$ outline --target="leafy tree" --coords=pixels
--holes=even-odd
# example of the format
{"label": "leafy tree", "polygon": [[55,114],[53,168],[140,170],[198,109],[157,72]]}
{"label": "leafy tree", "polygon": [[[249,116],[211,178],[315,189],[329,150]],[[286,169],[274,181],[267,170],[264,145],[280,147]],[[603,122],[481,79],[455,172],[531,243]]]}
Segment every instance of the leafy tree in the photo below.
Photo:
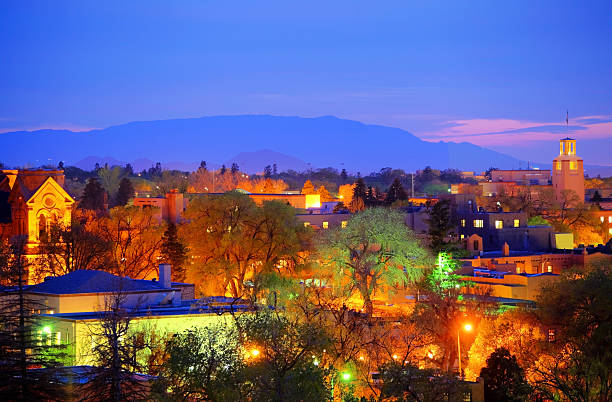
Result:
{"label": "leafy tree", "polygon": [[480,376],[484,379],[485,389],[485,400],[496,401],[520,402],[526,400],[530,392],[530,388],[525,378],[524,371],[519,365],[515,356],[510,354],[508,350],[504,348],[499,348],[494,351],[487,360],[487,365],[481,371]]}
{"label": "leafy tree", "polygon": [[62,161],[61,160],[58,164],[58,169],[63,170],[64,168],[64,162]]}
{"label": "leafy tree", "polygon": [[120,182],[117,194],[115,198],[117,206],[125,206],[132,197],[133,199],[135,192],[131,180],[127,178],[123,178]]}
{"label": "leafy tree", "polygon": [[104,213],[106,210],[105,201],[106,193],[104,189],[96,178],[89,178],[84,190],[83,196],[79,204],[79,208],[95,211],[98,213]]}
{"label": "leafy tree", "polygon": [[195,264],[191,279],[198,283],[218,286],[214,289],[208,289],[214,294],[229,292],[235,297],[244,297],[249,285],[246,281],[266,272],[285,271],[299,262],[298,252],[301,248],[306,228],[297,221],[294,208],[280,202],[265,202],[260,208],[246,195],[235,192],[231,192],[220,196],[197,198],[189,204],[185,216],[189,223],[184,225],[185,237],[194,256]]}
{"label": "leafy tree", "polygon": [[372,208],[360,213],[349,219],[345,228],[338,228],[328,231],[321,238],[319,245],[321,263],[335,273],[338,281],[348,294],[352,294],[356,291],[361,296],[366,314],[371,316],[373,308],[372,297],[384,289],[392,292],[394,287],[420,277],[420,267],[424,262],[427,255],[414,234],[407,227],[404,222],[404,215],[399,212],[381,208]]}
{"label": "leafy tree", "polygon": [[161,252],[160,254],[162,262],[171,264],[172,270],[173,280],[180,282],[184,281],[185,273],[185,264],[187,257],[187,249],[178,237],[177,228],[174,223],[169,223],[162,237]]}
{"label": "leafy tree", "polygon": [[339,202],[334,206],[333,213],[341,213],[348,212],[348,209],[345,204],[341,201],[342,202]]}
{"label": "leafy tree", "polygon": [[367,197],[367,189],[364,181],[363,178],[359,178],[355,183],[355,185],[353,189],[353,199],[357,198],[361,198],[365,203],[365,201]]}
{"label": "leafy tree", "polygon": [[341,180],[343,184],[347,181],[348,177],[346,170],[346,169],[343,168],[340,175],[341,176]]}
{"label": "leafy tree", "polygon": [[[254,401],[285,401],[326,400],[329,394],[325,381],[326,371],[318,365],[313,364],[322,353],[327,344],[328,338],[317,326],[290,320],[287,316],[267,310],[261,310],[255,314],[247,314],[240,316],[237,322],[241,338],[241,343],[245,351],[250,354],[245,372],[247,379],[254,386],[249,396]],[[258,350],[257,354],[253,356],[252,350]]]}
{"label": "leafy tree", "polygon": [[316,194],[315,188],[313,184],[310,180],[306,180],[306,181],[303,186],[301,193],[302,194],[310,195],[311,194]]}
{"label": "leafy tree", "polygon": [[67,397],[55,379],[56,370],[64,360],[63,346],[57,344],[51,333],[52,329],[35,311],[46,310],[46,306],[35,301],[26,294],[27,282],[28,258],[24,252],[26,240],[24,237],[12,238],[11,244],[0,243],[0,315],[0,400],[62,400]]}
{"label": "leafy tree", "polygon": [[333,199],[329,192],[325,187],[326,186],[321,185],[317,190],[317,192],[320,196],[320,198],[321,202],[325,202],[330,201]]}
{"label": "leafy tree", "polygon": [[220,325],[209,327],[195,327],[173,336],[166,345],[166,352],[168,357],[161,366],[158,379],[152,388],[166,400],[207,400],[214,401],[245,400],[246,394],[250,387],[245,383],[244,373],[245,365],[241,354],[236,329],[227,325]]}
{"label": "leafy tree", "polygon": [[263,172],[264,178],[270,178],[272,174],[272,169],[270,165],[266,165],[264,168]]}
{"label": "leafy tree", "polygon": [[407,200],[408,196],[403,187],[399,179],[395,178],[392,184],[388,190],[387,195],[385,200],[386,204],[390,205],[394,203],[395,201],[400,200]]}
{"label": "leafy tree", "polygon": [[390,400],[407,401],[430,402],[448,400],[463,400],[463,394],[468,391],[464,383],[455,376],[450,376],[437,370],[429,369],[421,369],[414,365],[410,364],[406,364],[392,360],[392,361],[381,366],[379,370],[382,382],[381,395],[381,400],[392,401]]}
{"label": "leafy tree", "polygon": [[596,190],[593,195],[590,201],[594,204],[595,204],[599,205],[600,203],[603,199],[600,194],[599,191]]}
{"label": "leafy tree", "polygon": [[278,170],[277,165],[275,162],[272,166],[272,174],[273,176],[277,176],[278,174]]}
{"label": "leafy tree", "polygon": [[609,264],[595,266],[587,271],[568,271],[559,281],[544,288],[539,299],[537,314],[544,328],[555,328],[554,342],[542,342],[539,359],[536,363],[537,378],[534,385],[544,396],[553,400],[601,401],[612,399],[612,351],[609,346],[612,338],[612,269]]}
{"label": "leafy tree", "polygon": [[124,174],[127,176],[132,176],[134,175],[134,171],[132,166],[130,163],[126,163],[125,167],[124,168]]}
{"label": "leafy tree", "polygon": [[120,166],[115,166],[111,169],[106,166],[97,172],[99,178],[102,186],[111,197],[115,196],[119,188],[121,177],[122,172]]}
{"label": "leafy tree", "polygon": [[429,205],[427,222],[429,227],[428,232],[430,239],[430,246],[433,252],[436,254],[447,249],[448,242],[447,244],[446,238],[453,227],[450,211],[450,201],[445,199],[441,199],[432,206]]}

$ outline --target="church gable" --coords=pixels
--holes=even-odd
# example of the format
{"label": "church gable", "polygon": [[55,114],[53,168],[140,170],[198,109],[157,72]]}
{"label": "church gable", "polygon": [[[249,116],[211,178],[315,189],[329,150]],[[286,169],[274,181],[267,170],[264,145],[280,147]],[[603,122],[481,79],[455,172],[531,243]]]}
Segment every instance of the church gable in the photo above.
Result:
{"label": "church gable", "polygon": [[62,206],[71,207],[75,201],[53,178],[49,177],[29,198],[26,202],[29,206],[36,205],[40,205],[46,208],[53,208],[57,206]]}

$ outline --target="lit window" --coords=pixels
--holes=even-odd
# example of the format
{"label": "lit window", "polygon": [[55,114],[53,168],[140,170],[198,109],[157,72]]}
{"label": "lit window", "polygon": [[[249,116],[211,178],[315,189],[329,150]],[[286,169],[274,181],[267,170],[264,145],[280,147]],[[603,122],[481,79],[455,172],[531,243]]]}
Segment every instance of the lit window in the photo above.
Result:
{"label": "lit window", "polygon": [[612,228],[609,229],[609,234],[612,235]]}
{"label": "lit window", "polygon": [[460,237],[462,239],[464,239],[465,235],[461,234]]}
{"label": "lit window", "polygon": [[341,227],[344,228],[347,226],[347,221],[341,221]]}
{"label": "lit window", "polygon": [[520,220],[518,219],[514,219],[514,227],[519,227],[520,225]]}
{"label": "lit window", "polygon": [[465,219],[461,219],[461,226],[464,227],[466,226],[466,222]]}
{"label": "lit window", "polygon": [[474,220],[474,224],[473,222],[474,227],[480,228],[484,227],[484,221],[482,220]]}
{"label": "lit window", "polygon": [[549,273],[552,273],[553,272],[553,268],[552,265],[548,265],[547,269]]}
{"label": "lit window", "polygon": [[612,223],[612,215],[608,217],[608,222],[611,223]]}
{"label": "lit window", "polygon": [[570,161],[570,170],[577,170],[577,162],[575,161]]}
{"label": "lit window", "polygon": [[322,224],[323,229],[328,229],[329,227],[329,223],[326,221],[325,220]]}
{"label": "lit window", "polygon": [[310,226],[310,222],[304,222],[304,227],[309,227]]}
{"label": "lit window", "polygon": [[556,170],[561,170],[561,162],[559,161],[557,162],[556,163]]}
{"label": "lit window", "polygon": [[555,329],[549,329],[548,332],[548,341],[550,342],[554,342],[555,340],[556,333]]}
{"label": "lit window", "polygon": [[501,220],[495,220],[495,228],[498,229],[502,229],[503,227],[503,221]]}
{"label": "lit window", "polygon": [[603,224],[605,218],[602,216],[601,218],[600,216],[600,220]]}

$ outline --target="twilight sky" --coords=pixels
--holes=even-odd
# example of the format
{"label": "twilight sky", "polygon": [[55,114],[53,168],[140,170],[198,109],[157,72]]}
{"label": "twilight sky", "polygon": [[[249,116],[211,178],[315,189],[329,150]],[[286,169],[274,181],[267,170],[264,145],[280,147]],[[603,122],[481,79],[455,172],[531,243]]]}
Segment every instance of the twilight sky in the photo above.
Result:
{"label": "twilight sky", "polygon": [[[591,163],[612,165],[606,143],[612,147],[612,2],[608,1],[331,1],[120,1],[4,1],[0,2],[0,132],[22,129],[52,128],[89,129],[133,121],[248,113],[309,116],[333,115],[365,122],[401,127],[426,140],[467,141],[526,159],[541,159],[542,147],[557,150],[556,141],[567,134],[579,139],[578,153]],[[564,124],[566,109],[571,117],[569,129]]]}

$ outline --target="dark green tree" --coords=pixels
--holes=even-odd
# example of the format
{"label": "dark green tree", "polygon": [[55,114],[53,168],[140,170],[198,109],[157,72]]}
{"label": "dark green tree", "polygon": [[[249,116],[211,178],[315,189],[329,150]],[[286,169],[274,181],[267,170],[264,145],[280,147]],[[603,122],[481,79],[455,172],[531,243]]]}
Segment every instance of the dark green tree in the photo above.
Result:
{"label": "dark green tree", "polygon": [[234,174],[238,173],[239,171],[239,167],[237,163],[232,163],[230,170],[231,173]]}
{"label": "dark green tree", "polygon": [[185,262],[187,258],[187,249],[178,236],[176,224],[172,223],[169,223],[162,237],[161,256],[162,262],[171,264],[173,280],[180,282],[184,280],[185,274]]}
{"label": "dark green tree", "polygon": [[444,199],[439,201],[432,206],[429,207],[427,221],[429,229],[427,230],[430,237],[430,247],[435,255],[439,252],[447,250],[448,244],[446,238],[453,227],[450,211],[450,201]]}
{"label": "dark green tree", "polygon": [[264,172],[263,170],[264,176],[266,178],[270,178],[272,174],[272,169],[270,165],[266,165],[264,168]]}
{"label": "dark green tree", "polygon": [[346,171],[347,170],[343,168],[340,175],[341,179],[341,183],[343,184],[347,182],[348,176]]}
{"label": "dark green tree", "polygon": [[79,204],[79,208],[95,211],[99,213],[105,212],[106,209],[105,202],[106,193],[100,182],[95,178],[90,178],[88,180],[83,193],[83,196]]}
{"label": "dark green tree", "polygon": [[135,193],[131,180],[127,178],[123,178],[120,182],[118,190],[116,197],[116,202],[114,203],[118,206],[124,206],[128,203],[131,198],[133,198]]}
{"label": "dark green tree", "polygon": [[591,199],[591,202],[594,204],[600,205],[600,202],[603,200],[599,192],[596,190],[593,195]]}
{"label": "dark green tree", "polygon": [[377,200],[373,189],[372,186],[368,186],[368,190],[367,190],[365,202],[366,206],[370,207],[378,205],[377,204]]}
{"label": "dark green tree", "polygon": [[63,170],[64,168],[64,162],[62,161],[61,160],[58,164],[58,169]]}
{"label": "dark green tree", "polygon": [[220,170],[220,174],[223,175],[226,173],[227,169],[225,165],[223,164]]}
{"label": "dark green tree", "polygon": [[133,168],[131,164],[129,163],[127,163],[124,168],[124,174],[127,176],[133,176],[134,174]]}
{"label": "dark green tree", "polygon": [[385,201],[386,204],[390,205],[399,200],[407,200],[408,196],[403,187],[399,178],[395,178],[387,192],[387,195]]}
{"label": "dark green tree", "polygon": [[55,378],[58,368],[65,358],[64,348],[58,340],[53,326],[42,318],[36,311],[46,311],[46,306],[30,298],[26,292],[29,263],[24,251],[26,242],[24,237],[13,238],[9,246],[0,241],[0,400],[8,401],[43,400],[64,400],[67,396]]}
{"label": "dark green tree", "polygon": [[202,169],[206,170],[207,169],[207,165],[206,161],[202,160],[200,164],[199,168]]}
{"label": "dark green tree", "polygon": [[278,170],[277,165],[275,162],[272,166],[272,174],[273,176],[277,176],[278,174]]}
{"label": "dark green tree", "polygon": [[353,200],[360,199],[365,205],[367,198],[367,188],[363,179],[364,178],[360,178],[355,182],[355,186],[353,189]]}
{"label": "dark green tree", "polygon": [[490,401],[498,401],[519,402],[527,400],[530,391],[530,387],[526,380],[523,369],[519,365],[515,356],[511,354],[506,348],[499,348],[490,355],[486,362],[486,367],[482,368],[480,375],[484,380],[485,388],[485,400]]}

